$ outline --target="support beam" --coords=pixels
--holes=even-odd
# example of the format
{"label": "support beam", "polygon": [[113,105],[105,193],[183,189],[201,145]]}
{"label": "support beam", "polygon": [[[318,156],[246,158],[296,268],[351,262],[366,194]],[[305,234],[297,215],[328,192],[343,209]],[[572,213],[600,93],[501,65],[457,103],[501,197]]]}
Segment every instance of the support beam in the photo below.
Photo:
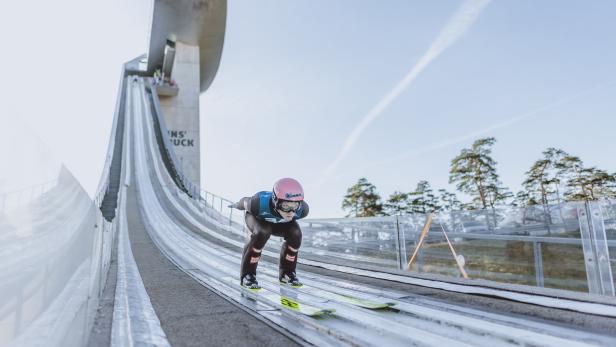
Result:
{"label": "support beam", "polygon": [[614,296],[615,292],[607,243],[607,239],[603,220],[599,204],[595,202],[587,202],[579,204],[577,209],[585,262],[589,292],[593,294],[601,294]]}

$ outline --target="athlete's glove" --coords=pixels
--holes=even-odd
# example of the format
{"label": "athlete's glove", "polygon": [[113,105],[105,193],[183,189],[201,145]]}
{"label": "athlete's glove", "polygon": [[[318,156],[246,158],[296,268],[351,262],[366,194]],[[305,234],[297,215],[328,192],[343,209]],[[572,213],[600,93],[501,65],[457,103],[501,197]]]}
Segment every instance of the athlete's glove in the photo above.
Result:
{"label": "athlete's glove", "polygon": [[241,204],[239,202],[233,203],[227,206],[230,208],[235,208],[233,209],[243,210],[243,205],[239,205]]}
{"label": "athlete's glove", "polygon": [[236,202],[229,205],[227,206],[230,208],[234,208],[240,210],[246,210],[247,208],[246,204],[250,202],[250,198],[243,198]]}

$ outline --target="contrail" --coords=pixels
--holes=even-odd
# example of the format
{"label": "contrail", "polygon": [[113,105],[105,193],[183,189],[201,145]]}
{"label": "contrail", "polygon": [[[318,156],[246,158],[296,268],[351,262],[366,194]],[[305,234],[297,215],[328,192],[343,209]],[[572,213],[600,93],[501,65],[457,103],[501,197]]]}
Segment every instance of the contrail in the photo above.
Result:
{"label": "contrail", "polygon": [[[470,132],[466,134],[448,140],[435,143],[396,155],[377,162],[370,163],[369,166],[377,166],[386,165],[393,162],[399,162],[402,160],[417,156],[456,144],[464,142],[492,132],[502,128],[507,127],[520,122],[524,120],[538,115],[542,112],[552,108],[566,104],[591,93],[608,87],[616,84],[616,80],[611,80],[580,91],[570,96],[558,99],[545,105],[516,116],[502,122],[491,125],[485,128]],[[342,173],[335,176],[336,177],[341,176]]]}
{"label": "contrail", "polygon": [[385,163],[396,161],[419,155],[469,140],[494,131],[514,124],[531,117],[535,116],[544,111],[570,102],[588,94],[615,84],[616,80],[611,80],[580,91],[570,96],[562,98],[535,109],[513,117],[500,123],[494,124],[483,129],[477,130],[455,138],[426,146],[388,158],[382,162]]}
{"label": "contrail", "polygon": [[342,148],[335,159],[324,171],[321,181],[326,180],[333,172],[341,160],[347,155],[363,132],[416,78],[424,69],[446,49],[462,37],[479,16],[490,0],[466,0],[447,22],[429,48],[401,81],[365,115],[348,136]]}

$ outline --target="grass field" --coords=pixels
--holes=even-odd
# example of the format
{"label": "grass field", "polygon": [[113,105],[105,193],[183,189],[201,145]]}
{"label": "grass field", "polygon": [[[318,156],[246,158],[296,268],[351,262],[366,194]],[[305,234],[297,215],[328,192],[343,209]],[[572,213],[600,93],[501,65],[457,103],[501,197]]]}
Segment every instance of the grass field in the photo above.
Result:
{"label": "grass field", "polygon": [[[465,268],[470,278],[478,278],[500,282],[537,286],[534,255],[532,243],[516,241],[468,240],[455,243],[456,252],[463,255],[466,263]],[[582,247],[575,245],[551,244],[542,244],[542,256],[545,287],[571,290],[584,292],[588,291]],[[425,273],[435,273],[453,276],[459,276],[459,271],[447,243],[436,243],[423,245],[421,263],[413,264],[412,270]]]}
{"label": "grass field", "polygon": [[[536,271],[535,255],[532,242],[457,238],[452,240],[455,250],[465,258],[465,269],[470,278],[489,280],[504,283],[539,286]],[[582,246],[558,243],[541,243],[543,279],[543,287],[569,290],[588,293],[586,270]],[[388,238],[380,239],[374,235],[368,239],[362,233],[360,242],[352,242],[347,236],[335,241],[324,239],[314,243],[312,247],[336,254],[340,254],[341,259],[347,258],[358,264],[375,265],[394,269],[398,268],[398,251],[395,240]],[[431,233],[424,244],[417,260],[410,269],[415,272],[437,274],[455,277],[461,277],[448,245],[439,232]],[[415,249],[415,243],[418,237],[407,235],[405,264]],[[558,233],[557,238],[580,239],[580,230],[572,230],[566,233]],[[614,280],[616,278],[616,247],[610,247],[611,263]],[[616,229],[606,228],[607,239],[616,239]]]}

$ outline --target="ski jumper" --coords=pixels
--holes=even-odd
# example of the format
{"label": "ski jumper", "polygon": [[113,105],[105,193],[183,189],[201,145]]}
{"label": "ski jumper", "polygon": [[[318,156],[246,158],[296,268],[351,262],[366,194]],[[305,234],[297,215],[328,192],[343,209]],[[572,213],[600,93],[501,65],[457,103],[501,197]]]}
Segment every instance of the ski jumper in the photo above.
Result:
{"label": "ski jumper", "polygon": [[309,211],[309,207],[306,202],[301,201],[300,206],[295,212],[292,221],[285,221],[275,209],[272,197],[272,192],[264,191],[257,193],[251,197],[243,197],[236,205],[238,209],[246,211],[245,216],[246,227],[250,230],[251,234],[249,242],[245,245],[242,257],[240,276],[242,278],[248,274],[256,275],[256,269],[264,247],[271,235],[283,237],[284,241],[281,248],[279,264],[279,275],[294,273],[296,268],[298,251],[301,245],[302,235],[300,227],[296,220],[306,217]]}

